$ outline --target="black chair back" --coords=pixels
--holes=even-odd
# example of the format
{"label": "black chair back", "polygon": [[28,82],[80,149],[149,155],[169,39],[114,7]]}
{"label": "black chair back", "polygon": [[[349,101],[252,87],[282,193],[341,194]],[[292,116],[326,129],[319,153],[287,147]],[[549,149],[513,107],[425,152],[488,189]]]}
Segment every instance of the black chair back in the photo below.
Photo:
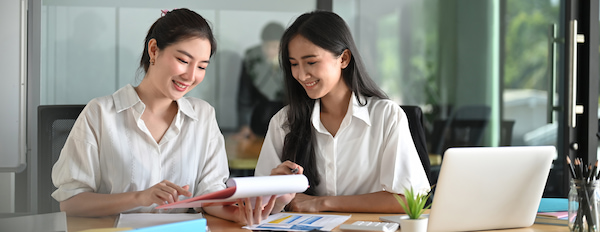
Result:
{"label": "black chair back", "polygon": [[425,134],[425,130],[423,124],[423,114],[421,108],[418,106],[404,105],[399,106],[403,109],[408,119],[410,132],[417,151],[424,169],[431,184],[432,183],[431,168],[429,157],[429,154],[427,150],[427,144]]}
{"label": "black chair back", "polygon": [[252,113],[251,118],[250,124],[250,128],[254,134],[264,137],[266,134],[270,120],[278,111],[284,107],[284,105],[282,102],[270,101],[264,101],[258,104],[257,104]]}

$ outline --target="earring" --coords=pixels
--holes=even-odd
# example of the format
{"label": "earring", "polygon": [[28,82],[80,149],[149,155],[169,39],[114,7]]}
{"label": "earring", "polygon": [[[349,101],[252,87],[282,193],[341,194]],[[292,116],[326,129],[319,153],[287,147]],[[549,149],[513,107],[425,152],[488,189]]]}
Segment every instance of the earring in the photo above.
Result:
{"label": "earring", "polygon": [[151,60],[150,58],[150,64],[153,65],[155,64],[155,61],[153,57]]}

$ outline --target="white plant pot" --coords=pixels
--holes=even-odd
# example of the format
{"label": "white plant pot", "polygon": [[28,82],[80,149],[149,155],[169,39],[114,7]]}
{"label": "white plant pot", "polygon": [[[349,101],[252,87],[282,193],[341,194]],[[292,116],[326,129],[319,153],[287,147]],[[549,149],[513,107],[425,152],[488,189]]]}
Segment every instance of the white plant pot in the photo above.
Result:
{"label": "white plant pot", "polygon": [[427,232],[428,218],[422,215],[419,219],[411,219],[406,215],[400,217],[400,227],[402,232]]}

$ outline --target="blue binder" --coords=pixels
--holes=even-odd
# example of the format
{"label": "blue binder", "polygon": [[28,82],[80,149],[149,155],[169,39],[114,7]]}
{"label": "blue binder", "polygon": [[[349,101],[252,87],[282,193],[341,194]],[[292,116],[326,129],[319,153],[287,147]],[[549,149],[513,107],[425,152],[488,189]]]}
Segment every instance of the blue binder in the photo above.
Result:
{"label": "blue binder", "polygon": [[568,209],[568,199],[566,198],[542,198],[538,209],[538,212],[550,212],[567,211]]}
{"label": "blue binder", "polygon": [[178,222],[160,225],[140,228],[133,231],[146,232],[157,232],[172,231],[185,232],[189,231],[200,232],[206,232],[207,223],[205,218],[190,220],[188,221]]}

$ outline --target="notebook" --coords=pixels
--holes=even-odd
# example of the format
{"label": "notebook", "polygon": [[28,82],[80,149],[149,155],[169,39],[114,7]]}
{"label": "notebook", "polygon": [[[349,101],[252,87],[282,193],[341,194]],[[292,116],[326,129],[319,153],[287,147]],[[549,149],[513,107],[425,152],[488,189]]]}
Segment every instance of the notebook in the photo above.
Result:
{"label": "notebook", "polygon": [[468,231],[526,227],[531,226],[534,222],[553,159],[556,157],[556,149],[552,146],[530,146],[526,147],[494,147],[450,148],[445,152],[429,216],[428,231]]}

